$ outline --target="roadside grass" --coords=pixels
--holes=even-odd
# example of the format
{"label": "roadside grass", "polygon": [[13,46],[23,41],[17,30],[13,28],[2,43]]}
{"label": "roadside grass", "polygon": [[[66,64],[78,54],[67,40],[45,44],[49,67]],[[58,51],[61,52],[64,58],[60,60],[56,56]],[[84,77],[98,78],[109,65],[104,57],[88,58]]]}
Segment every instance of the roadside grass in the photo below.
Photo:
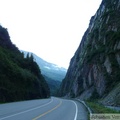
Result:
{"label": "roadside grass", "polygon": [[0,102],[0,104],[4,104],[6,102]]}
{"label": "roadside grass", "polygon": [[90,106],[90,110],[91,109],[93,113],[116,113],[120,114],[120,111],[113,110],[109,108],[107,108],[100,104],[96,102],[88,101],[86,101],[86,103],[88,106],[89,108]]}

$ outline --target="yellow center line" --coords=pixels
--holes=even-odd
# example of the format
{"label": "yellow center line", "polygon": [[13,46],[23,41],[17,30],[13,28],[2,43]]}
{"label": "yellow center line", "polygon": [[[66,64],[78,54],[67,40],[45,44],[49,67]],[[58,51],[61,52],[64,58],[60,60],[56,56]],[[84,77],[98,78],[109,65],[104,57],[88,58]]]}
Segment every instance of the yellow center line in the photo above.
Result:
{"label": "yellow center line", "polygon": [[36,120],[42,117],[43,116],[44,116],[49,113],[56,109],[62,104],[62,100],[60,100],[60,103],[56,106],[48,111],[32,119],[32,120]]}

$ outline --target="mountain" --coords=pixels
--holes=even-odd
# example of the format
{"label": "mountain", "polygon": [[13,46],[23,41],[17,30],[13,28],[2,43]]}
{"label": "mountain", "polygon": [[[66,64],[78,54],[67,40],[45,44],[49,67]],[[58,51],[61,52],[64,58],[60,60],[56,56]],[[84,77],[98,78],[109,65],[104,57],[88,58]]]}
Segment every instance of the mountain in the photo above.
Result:
{"label": "mountain", "polygon": [[58,96],[58,92],[60,87],[61,82],[59,81],[57,81],[48,77],[44,75],[43,75],[49,86],[51,95],[54,96]]}
{"label": "mountain", "polygon": [[35,60],[39,66],[41,70],[41,73],[46,76],[50,78],[58,81],[62,81],[66,74],[67,71],[68,70],[62,67],[60,67],[57,65],[46,61],[34,54],[34,53],[21,50],[21,53],[22,51],[25,55],[26,57],[28,53],[30,56],[32,54],[34,58],[34,62]]}
{"label": "mountain", "polygon": [[103,0],[100,6],[95,15],[91,17],[90,23],[88,28],[84,34],[81,42],[79,46],[71,60],[67,73],[62,83],[59,91],[61,96],[76,97],[80,98],[81,99],[98,99],[100,100],[102,104],[120,106],[120,53],[120,0]]}
{"label": "mountain", "polygon": [[25,59],[24,56],[15,45],[11,42],[9,34],[6,28],[5,28],[0,25],[0,102],[7,102],[24,100],[42,98],[46,98],[50,96],[50,90],[47,83],[42,75],[40,70],[37,64],[33,59],[33,56],[27,56]]}
{"label": "mountain", "polygon": [[67,70],[65,68],[61,67],[58,66],[58,65],[51,63],[50,63],[46,61],[34,54],[34,53],[21,50],[21,52],[25,53],[24,54],[26,58],[28,54],[29,55],[30,55],[32,54],[34,58],[34,62],[35,60],[36,62],[39,66],[41,70],[41,72],[48,84],[50,88],[51,94],[51,95],[55,95],[57,90],[59,89],[61,81],[62,81],[66,74]]}

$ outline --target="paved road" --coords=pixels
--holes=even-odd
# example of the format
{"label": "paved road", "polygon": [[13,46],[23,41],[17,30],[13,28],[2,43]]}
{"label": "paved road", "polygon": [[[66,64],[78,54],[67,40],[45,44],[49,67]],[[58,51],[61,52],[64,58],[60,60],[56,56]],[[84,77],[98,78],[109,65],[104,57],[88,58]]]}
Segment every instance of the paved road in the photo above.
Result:
{"label": "paved road", "polygon": [[19,102],[15,102],[11,103],[3,104],[0,105],[0,120],[87,120],[87,113],[84,106],[76,101],[68,100],[53,97],[48,99],[34,100]]}

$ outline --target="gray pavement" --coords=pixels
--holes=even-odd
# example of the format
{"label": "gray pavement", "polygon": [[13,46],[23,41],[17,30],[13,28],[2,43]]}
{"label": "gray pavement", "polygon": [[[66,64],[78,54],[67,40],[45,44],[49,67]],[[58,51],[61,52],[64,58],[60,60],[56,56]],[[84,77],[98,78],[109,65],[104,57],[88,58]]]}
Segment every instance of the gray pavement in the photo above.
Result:
{"label": "gray pavement", "polygon": [[53,97],[50,99],[46,99],[34,100],[19,102],[15,102],[11,103],[3,104],[0,105],[0,120],[87,120],[88,114],[86,108],[82,103],[75,101],[71,100],[67,100]]}

